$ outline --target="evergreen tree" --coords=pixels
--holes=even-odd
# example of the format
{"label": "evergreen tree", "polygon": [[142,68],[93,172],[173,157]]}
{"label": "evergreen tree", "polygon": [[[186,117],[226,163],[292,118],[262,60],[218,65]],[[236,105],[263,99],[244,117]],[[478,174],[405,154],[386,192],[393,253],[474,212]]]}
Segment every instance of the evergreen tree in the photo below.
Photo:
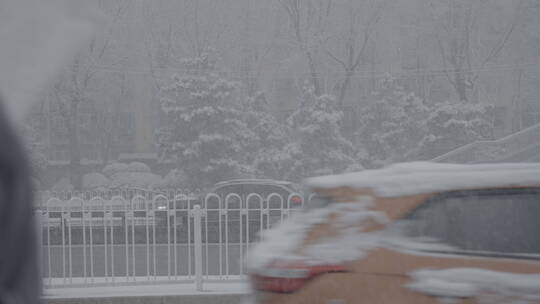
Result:
{"label": "evergreen tree", "polygon": [[239,84],[226,79],[218,74],[214,62],[207,53],[199,57],[182,60],[189,73],[183,77],[175,76],[172,83],[162,91],[161,107],[165,115],[163,125],[158,131],[158,138],[162,157],[173,160],[176,168],[185,172],[190,188],[206,188],[219,181],[233,178],[248,177],[253,174],[246,151],[256,143],[256,134],[249,129],[244,113],[235,102],[233,93]]}
{"label": "evergreen tree", "polygon": [[369,106],[365,108],[360,117],[361,123],[361,127],[358,133],[360,141],[367,149],[366,164],[372,167],[377,167],[391,163],[396,162],[414,159],[418,148],[418,144],[426,134],[425,121],[429,113],[429,107],[424,104],[423,101],[412,93],[406,91],[392,80],[385,79],[383,82],[379,91],[373,94],[374,102]]}
{"label": "evergreen tree", "polygon": [[466,144],[480,140],[493,139],[493,107],[489,105],[458,102],[447,102],[428,104],[423,101],[412,93],[406,91],[393,80],[385,80],[382,85],[382,89],[373,95],[375,100],[370,106],[366,107],[360,117],[362,125],[358,133],[360,142],[367,147],[367,165],[371,167],[378,167],[396,162],[420,160],[428,160]]}
{"label": "evergreen tree", "polygon": [[487,104],[474,104],[458,102],[442,102],[432,106],[430,112],[425,121],[425,129],[429,130],[419,144],[417,153],[419,159],[431,159],[445,153],[464,145],[477,141],[494,139],[494,106]]}
{"label": "evergreen tree", "polygon": [[288,178],[295,181],[311,176],[338,173],[350,170],[358,170],[362,168],[357,159],[358,150],[341,133],[340,125],[344,113],[336,109],[335,98],[328,95],[316,96],[312,87],[306,86],[304,90],[300,107],[288,119],[288,124],[292,129],[293,144],[287,145],[283,150],[286,155],[291,155],[292,163],[290,167]]}
{"label": "evergreen tree", "polygon": [[280,121],[273,115],[268,112],[266,101],[263,92],[257,92],[254,97],[248,97],[245,107],[248,118],[248,127],[257,135],[257,145],[250,155],[252,156],[253,167],[258,178],[284,179],[288,174],[293,160],[290,151],[287,150],[291,146],[290,139],[290,127],[286,124]]}

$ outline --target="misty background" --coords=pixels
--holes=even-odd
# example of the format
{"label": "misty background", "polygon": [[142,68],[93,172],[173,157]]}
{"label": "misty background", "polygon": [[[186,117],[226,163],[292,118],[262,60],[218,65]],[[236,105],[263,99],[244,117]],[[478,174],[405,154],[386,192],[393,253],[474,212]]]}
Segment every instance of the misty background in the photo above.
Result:
{"label": "misty background", "polygon": [[[206,189],[219,181],[235,178],[268,178],[300,182],[304,177],[378,167],[401,161],[429,160],[471,143],[502,138],[540,123],[540,2],[536,0],[418,0],[400,1],[378,0],[281,0],[263,1],[241,0],[103,0],[87,3],[84,8],[92,11],[98,23],[90,37],[58,75],[49,77],[49,87],[41,92],[25,119],[23,133],[31,154],[36,183],[41,190],[85,190],[128,187],[148,189],[167,188]],[[508,146],[493,146],[474,155],[465,162],[493,161],[508,156]],[[540,155],[537,143],[519,135],[521,142],[535,145],[525,160],[530,161]]]}

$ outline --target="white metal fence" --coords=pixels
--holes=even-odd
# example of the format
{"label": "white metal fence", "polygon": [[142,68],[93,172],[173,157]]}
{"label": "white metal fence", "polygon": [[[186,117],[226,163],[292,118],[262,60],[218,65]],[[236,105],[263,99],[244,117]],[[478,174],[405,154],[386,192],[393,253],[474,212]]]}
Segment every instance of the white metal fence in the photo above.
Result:
{"label": "white metal fence", "polygon": [[264,197],[255,193],[245,195],[229,194],[223,197],[213,193],[204,195],[188,195],[177,192],[163,193],[127,193],[69,193],[49,195],[36,210],[40,224],[42,249],[43,280],[46,287],[177,282],[193,282],[199,289],[203,281],[244,279],[245,271],[243,261],[250,248],[258,239],[259,232],[285,220],[292,213],[301,209],[304,204],[303,195],[296,193],[286,197],[274,192]]}

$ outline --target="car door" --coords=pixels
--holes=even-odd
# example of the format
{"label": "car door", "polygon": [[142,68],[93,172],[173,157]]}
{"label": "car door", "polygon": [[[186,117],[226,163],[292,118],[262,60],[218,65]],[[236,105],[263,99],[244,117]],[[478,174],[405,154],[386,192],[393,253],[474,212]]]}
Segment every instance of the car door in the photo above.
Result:
{"label": "car door", "polygon": [[419,302],[432,300],[451,299],[456,303],[463,301],[470,303],[513,303],[513,301],[524,301],[518,303],[540,303],[540,288],[534,287],[535,282],[540,285],[540,192],[538,188],[511,188],[507,189],[495,189],[456,191],[436,195],[411,212],[408,216],[392,225],[387,232],[387,248],[380,248],[370,253],[368,258],[358,261],[354,267],[361,277],[375,273],[380,274],[377,279],[381,282],[380,288],[387,288],[386,292],[398,298]]}

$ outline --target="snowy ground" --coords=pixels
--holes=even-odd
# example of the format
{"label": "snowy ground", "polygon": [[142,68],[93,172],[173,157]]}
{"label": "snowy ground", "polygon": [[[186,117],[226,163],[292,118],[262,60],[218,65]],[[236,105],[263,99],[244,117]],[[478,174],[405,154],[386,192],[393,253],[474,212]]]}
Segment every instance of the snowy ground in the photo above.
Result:
{"label": "snowy ground", "polygon": [[171,296],[190,295],[208,295],[231,294],[248,294],[250,291],[247,281],[233,281],[231,282],[207,282],[203,284],[203,291],[197,291],[194,283],[184,283],[148,285],[104,286],[82,287],[56,288],[45,289],[44,294],[44,299],[62,299],[85,298],[102,298],[125,297]]}

